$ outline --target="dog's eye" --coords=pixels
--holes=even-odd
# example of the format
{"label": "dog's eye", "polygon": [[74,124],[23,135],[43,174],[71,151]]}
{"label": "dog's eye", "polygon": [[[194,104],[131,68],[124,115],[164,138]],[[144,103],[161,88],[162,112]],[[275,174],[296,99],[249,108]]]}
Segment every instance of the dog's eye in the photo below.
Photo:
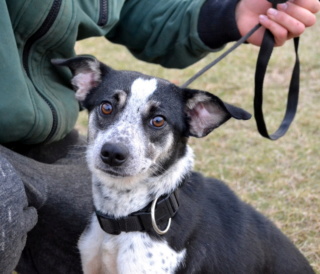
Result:
{"label": "dog's eye", "polygon": [[165,121],[164,117],[160,116],[155,116],[157,117],[152,118],[150,122],[150,123],[153,127],[160,128],[164,126],[165,125]]}
{"label": "dog's eye", "polygon": [[110,115],[112,113],[113,109],[112,105],[108,102],[105,102],[101,104],[100,107],[101,113],[105,115]]}

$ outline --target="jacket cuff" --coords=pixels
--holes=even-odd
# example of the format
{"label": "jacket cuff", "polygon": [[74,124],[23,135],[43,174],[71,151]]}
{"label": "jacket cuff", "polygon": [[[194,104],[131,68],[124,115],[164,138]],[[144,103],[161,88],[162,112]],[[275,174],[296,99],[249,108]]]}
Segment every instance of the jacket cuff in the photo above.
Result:
{"label": "jacket cuff", "polygon": [[204,44],[213,49],[221,48],[225,44],[232,41],[235,41],[241,38],[241,36],[237,26],[235,16],[235,12],[236,6],[240,0],[207,0],[203,5],[200,11],[198,22],[198,30],[199,36],[204,43]]}

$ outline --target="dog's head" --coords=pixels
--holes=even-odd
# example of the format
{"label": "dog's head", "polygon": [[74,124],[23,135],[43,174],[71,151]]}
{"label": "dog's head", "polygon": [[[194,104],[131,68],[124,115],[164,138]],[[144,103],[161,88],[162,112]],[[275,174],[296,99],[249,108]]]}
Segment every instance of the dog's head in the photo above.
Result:
{"label": "dog's head", "polygon": [[54,60],[54,64],[69,67],[74,75],[72,81],[78,99],[89,112],[88,148],[88,161],[90,169],[101,177],[113,180],[118,178],[123,181],[130,182],[157,176],[165,173],[171,168],[177,169],[181,168],[190,170],[192,162],[187,142],[189,136],[201,137],[205,136],[232,117],[238,119],[248,119],[252,116],[242,109],[225,103],[217,97],[207,92],[189,89],[182,89],[165,80],[134,72],[114,70],[91,57],[82,56],[66,60]]}

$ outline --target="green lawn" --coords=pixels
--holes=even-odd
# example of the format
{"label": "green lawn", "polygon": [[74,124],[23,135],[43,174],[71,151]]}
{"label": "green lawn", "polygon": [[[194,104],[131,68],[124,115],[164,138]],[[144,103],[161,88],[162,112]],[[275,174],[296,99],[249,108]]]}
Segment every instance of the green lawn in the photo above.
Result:
{"label": "green lawn", "polygon": [[[301,39],[300,53],[301,65],[301,96],[297,116],[292,126],[285,137],[277,141],[270,141],[263,138],[257,132],[254,119],[244,122],[230,121],[207,137],[203,139],[191,139],[190,143],[196,152],[196,162],[195,169],[209,176],[216,177],[223,180],[243,199],[254,206],[274,221],[279,228],[293,241],[309,260],[317,273],[320,273],[320,130],[320,69],[319,24],[306,32]],[[253,113],[253,80],[256,60],[258,49],[250,45],[243,45],[220,63],[192,84],[192,87],[209,91],[219,96],[224,100],[237,105]],[[203,60],[184,70],[165,69],[159,66],[138,61],[131,56],[125,48],[111,44],[102,39],[95,38],[78,43],[76,49],[78,54],[91,54],[116,69],[136,70],[148,74],[168,79],[178,85],[184,83],[190,76],[219,55],[213,53]],[[294,58],[292,42],[283,47],[276,49],[273,56],[266,80],[265,101],[264,107],[267,124],[270,128],[270,132],[275,130],[283,116],[288,85]],[[83,133],[86,129],[86,112],[80,114],[77,126]]]}

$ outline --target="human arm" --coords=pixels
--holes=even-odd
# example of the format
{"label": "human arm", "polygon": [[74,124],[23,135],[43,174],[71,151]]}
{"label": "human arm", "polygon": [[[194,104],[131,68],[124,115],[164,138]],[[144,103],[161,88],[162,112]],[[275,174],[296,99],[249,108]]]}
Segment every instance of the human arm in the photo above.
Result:
{"label": "human arm", "polygon": [[[259,15],[266,14],[271,5],[267,0],[239,0],[175,1],[131,0],[126,2],[121,13],[119,22],[116,26],[106,37],[113,42],[123,44],[138,58],[150,62],[158,63],[166,67],[185,67],[204,57],[208,52],[218,50],[228,42],[235,41],[248,32],[251,28],[259,23],[259,18],[264,18],[262,25],[271,29],[275,36],[277,45],[282,45],[285,40],[297,36],[303,32],[305,28],[315,23],[315,13],[320,9],[318,0],[296,0],[288,3],[286,12],[281,10],[284,6],[280,4],[278,16],[269,15],[272,20]],[[260,46],[264,31],[261,27],[247,42]]]}
{"label": "human arm", "polygon": [[[197,29],[199,13],[202,6],[205,0],[187,0],[183,1],[169,0],[132,0],[126,1],[121,11],[120,18],[117,24],[106,36],[109,40],[126,46],[135,57],[142,60],[160,64],[166,67],[173,67],[180,68],[185,67],[197,61],[206,55],[212,49],[204,44],[200,38]],[[236,2],[239,0],[232,0],[231,1]]]}

